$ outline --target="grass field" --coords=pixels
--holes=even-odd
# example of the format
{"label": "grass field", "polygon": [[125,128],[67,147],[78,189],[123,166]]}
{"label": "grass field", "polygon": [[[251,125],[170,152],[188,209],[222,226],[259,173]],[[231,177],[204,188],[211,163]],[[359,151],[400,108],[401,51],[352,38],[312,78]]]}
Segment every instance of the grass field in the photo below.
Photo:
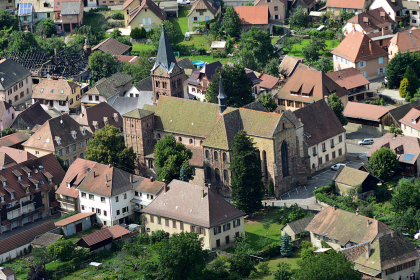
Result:
{"label": "grass field", "polygon": [[152,50],[153,48],[153,46],[151,45],[141,44],[133,43],[132,50],[133,51],[139,51]]}
{"label": "grass field", "polygon": [[187,16],[189,12],[189,10],[180,10],[178,13],[178,18],[174,17],[170,18],[169,20],[174,26],[174,27],[182,36],[180,35],[178,39],[178,42],[180,42],[184,39],[185,33],[189,30],[188,25],[188,20]]}
{"label": "grass field", "polygon": [[[303,57],[301,53],[302,49],[306,46],[309,45],[311,40],[309,39],[303,39],[300,44],[298,44],[294,45],[292,50],[287,52],[288,55],[296,56],[299,57]],[[325,40],[326,46],[326,50],[331,49],[337,47],[340,42],[337,40]]]}
{"label": "grass field", "polygon": [[[293,258],[280,258],[282,257],[275,258],[267,262],[270,270],[270,273],[277,271],[277,264],[282,262],[290,264],[292,269],[294,269],[298,268],[297,262],[300,258],[301,249],[297,249],[293,254]],[[266,280],[273,279],[273,277],[268,275],[264,275],[260,272],[258,272],[256,277],[253,279]]]}

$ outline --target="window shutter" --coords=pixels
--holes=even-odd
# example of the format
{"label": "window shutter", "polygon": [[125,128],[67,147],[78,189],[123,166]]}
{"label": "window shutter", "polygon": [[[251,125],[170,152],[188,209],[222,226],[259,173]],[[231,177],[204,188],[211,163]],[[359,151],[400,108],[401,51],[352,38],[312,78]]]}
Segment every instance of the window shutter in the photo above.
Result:
{"label": "window shutter", "polygon": [[206,236],[206,229],[205,228],[201,228],[203,229],[203,235]]}
{"label": "window shutter", "polygon": [[190,232],[194,231],[192,230],[192,226],[190,224]]}
{"label": "window shutter", "polygon": [[377,73],[379,76],[380,72],[380,69],[381,68],[377,69]]}
{"label": "window shutter", "polygon": [[218,232],[221,233],[221,226],[218,227]]}

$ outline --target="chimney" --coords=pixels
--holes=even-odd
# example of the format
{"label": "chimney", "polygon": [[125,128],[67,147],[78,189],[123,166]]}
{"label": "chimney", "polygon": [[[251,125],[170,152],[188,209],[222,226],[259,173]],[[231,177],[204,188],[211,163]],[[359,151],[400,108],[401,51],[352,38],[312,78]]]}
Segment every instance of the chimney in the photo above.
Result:
{"label": "chimney", "polygon": [[373,219],[376,220],[376,216],[373,216]]}
{"label": "chimney", "polygon": [[201,198],[204,198],[204,189],[202,189],[201,192]]}
{"label": "chimney", "polygon": [[96,172],[94,170],[93,175],[95,179],[96,176]]}
{"label": "chimney", "polygon": [[356,216],[360,215],[359,214],[359,209],[357,207],[356,212]]}
{"label": "chimney", "polygon": [[385,28],[382,28],[382,36],[386,35],[385,34]]}
{"label": "chimney", "polygon": [[154,182],[154,178],[152,177],[150,177],[150,181],[153,182]]}
{"label": "chimney", "polygon": [[369,259],[370,255],[370,250],[371,252],[370,247],[370,243],[369,243],[365,246],[366,250],[366,259]]}
{"label": "chimney", "polygon": [[108,178],[106,174],[105,181],[108,182]]}
{"label": "chimney", "polygon": [[164,184],[164,192],[165,194],[168,190],[167,184],[166,183],[164,178],[162,181]]}
{"label": "chimney", "polygon": [[133,175],[131,173],[129,177],[130,177],[130,183],[133,183]]}
{"label": "chimney", "polygon": [[372,40],[369,40],[369,48],[371,55],[372,53]]}

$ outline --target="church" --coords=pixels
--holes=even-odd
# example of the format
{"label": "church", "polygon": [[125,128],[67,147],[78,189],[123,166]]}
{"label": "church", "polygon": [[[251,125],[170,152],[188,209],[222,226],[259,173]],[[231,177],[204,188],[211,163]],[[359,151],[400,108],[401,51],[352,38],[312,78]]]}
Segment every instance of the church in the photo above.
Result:
{"label": "church", "polygon": [[231,196],[230,186],[231,174],[229,163],[233,156],[232,146],[234,136],[243,129],[252,139],[259,152],[264,184],[267,188],[270,179],[274,181],[276,197],[300,185],[306,184],[309,170],[309,158],[304,136],[303,124],[290,110],[280,114],[245,108],[233,108],[227,106],[227,94],[220,79],[219,86],[218,104],[209,103],[186,99],[182,99],[183,93],[182,79],[183,70],[177,63],[166,33],[163,26],[156,62],[151,71],[153,86],[154,105],[146,105],[141,109],[136,109],[123,115],[125,145],[133,148],[138,157],[139,172],[144,176],[156,177],[156,167],[154,163],[154,145],[167,134],[171,134],[193,152],[193,156],[190,162],[195,168],[194,179],[190,182],[200,185],[205,185],[215,190],[220,194],[226,196]]}

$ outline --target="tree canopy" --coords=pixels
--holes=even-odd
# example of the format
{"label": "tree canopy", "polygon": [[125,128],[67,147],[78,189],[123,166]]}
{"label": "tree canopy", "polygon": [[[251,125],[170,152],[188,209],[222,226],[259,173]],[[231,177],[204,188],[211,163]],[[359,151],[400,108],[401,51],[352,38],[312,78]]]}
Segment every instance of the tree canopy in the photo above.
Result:
{"label": "tree canopy", "polygon": [[274,100],[271,94],[272,93],[261,93],[258,98],[258,101],[268,110],[266,111],[273,112],[277,107],[277,105]]}
{"label": "tree canopy", "polygon": [[7,50],[11,52],[15,51],[18,52],[31,52],[35,51],[39,49],[39,46],[36,40],[34,35],[31,32],[13,31],[9,37],[8,42],[8,46]]}
{"label": "tree canopy", "polygon": [[303,7],[299,5],[293,12],[291,11],[290,10],[288,20],[291,27],[301,27],[305,25],[306,21],[306,15],[305,11]]}
{"label": "tree canopy", "polygon": [[99,51],[95,52],[93,52],[89,57],[89,67],[93,73],[95,75],[94,76],[93,80],[98,81],[99,79],[108,77],[114,74],[119,70],[121,62],[119,62],[117,58],[112,56],[112,55],[109,51],[104,53]]}
{"label": "tree canopy", "polygon": [[76,244],[71,241],[71,240],[60,239],[58,240],[48,247],[48,252],[54,256],[57,259],[61,261],[67,261],[72,259],[73,257],[74,251],[75,253]]}
{"label": "tree canopy", "polygon": [[150,60],[146,57],[139,57],[136,62],[137,63],[123,63],[122,69],[121,71],[133,77],[133,81],[134,83],[142,80],[150,76],[150,71],[153,66],[153,62],[149,61]]}
{"label": "tree canopy", "polygon": [[233,146],[232,144],[233,156],[232,161],[229,168],[232,173],[231,187],[234,206],[248,214],[252,214],[262,208],[262,199],[264,195],[264,186],[262,180],[261,161],[258,156],[259,152],[252,141],[251,137],[248,137],[245,131],[239,131],[234,137]]}
{"label": "tree canopy", "polygon": [[104,164],[110,164],[115,167],[130,173],[134,173],[135,164],[134,164],[136,156],[132,148],[133,147],[126,147],[125,145],[123,136],[119,135],[119,131],[116,127],[107,125],[103,128],[96,131],[93,135],[93,139],[89,143],[89,145],[86,149],[86,159],[98,162]]}
{"label": "tree canopy", "polygon": [[382,147],[374,152],[369,160],[367,164],[368,168],[372,173],[374,175],[378,177],[383,180],[386,180],[391,178],[395,172],[399,167],[399,162],[396,155],[392,151],[392,150],[386,147]]}
{"label": "tree canopy", "polygon": [[414,71],[414,73],[420,73],[420,58],[418,53],[411,53],[407,51],[406,53],[402,53],[398,52],[389,62],[387,65],[386,74],[387,88],[394,89],[399,88],[401,80],[403,79],[409,65]]}
{"label": "tree canopy", "polygon": [[63,40],[55,36],[50,37],[52,38],[48,38],[44,39],[39,37],[36,38],[39,46],[41,48],[46,52],[48,56],[53,56],[55,51],[59,52],[65,49],[66,47],[66,45]]}
{"label": "tree canopy", "polygon": [[228,36],[232,37],[236,37],[239,35],[240,21],[239,15],[238,15],[233,6],[229,6],[228,8],[227,6],[225,13],[223,14],[222,27]]}
{"label": "tree canopy", "polygon": [[219,93],[219,85],[220,73],[221,73],[223,85],[225,91],[228,99],[228,105],[232,107],[241,107],[254,101],[254,97],[252,95],[252,91],[253,83],[246,73],[244,68],[236,63],[234,66],[229,67],[217,68],[208,87],[207,92],[205,96],[207,102],[214,103],[218,103],[217,97]]}
{"label": "tree canopy", "polygon": [[16,21],[15,19],[10,13],[3,9],[0,9],[0,30],[7,29],[15,25]]}
{"label": "tree canopy", "polygon": [[328,96],[328,103],[330,107],[334,112],[340,121],[342,125],[345,125],[349,122],[343,114],[344,106],[340,98],[334,94],[332,94]]}
{"label": "tree canopy", "polygon": [[179,179],[180,177],[181,168],[183,167],[189,180],[193,179],[193,173],[194,167],[189,164],[189,161],[192,157],[192,151],[186,147],[183,143],[177,142],[172,134],[166,134],[163,138],[156,143],[154,152],[155,158],[155,163],[158,169],[158,175],[157,180],[162,181],[164,178],[166,182],[170,182],[174,179]]}
{"label": "tree canopy", "polygon": [[[179,40],[179,38],[183,36],[184,35],[179,32],[179,30],[174,27],[173,23],[169,21],[165,21],[165,30],[167,34],[169,41],[173,47]],[[161,28],[153,28],[147,33],[147,37],[152,41],[152,45],[156,51],[158,49],[161,32]]]}
{"label": "tree canopy", "polygon": [[264,72],[272,76],[277,77],[279,76],[279,67],[281,62],[280,61],[278,58],[272,58],[266,63],[263,69],[264,69]]}
{"label": "tree canopy", "polygon": [[54,23],[51,19],[42,19],[41,21],[37,23],[36,30],[36,35],[43,37],[49,37],[55,33],[56,29]]}
{"label": "tree canopy", "polygon": [[274,57],[274,49],[272,44],[271,39],[268,33],[263,31],[259,28],[254,26],[247,32],[241,34],[239,46],[240,49],[245,49],[252,52],[253,55],[261,68],[272,58]]}

